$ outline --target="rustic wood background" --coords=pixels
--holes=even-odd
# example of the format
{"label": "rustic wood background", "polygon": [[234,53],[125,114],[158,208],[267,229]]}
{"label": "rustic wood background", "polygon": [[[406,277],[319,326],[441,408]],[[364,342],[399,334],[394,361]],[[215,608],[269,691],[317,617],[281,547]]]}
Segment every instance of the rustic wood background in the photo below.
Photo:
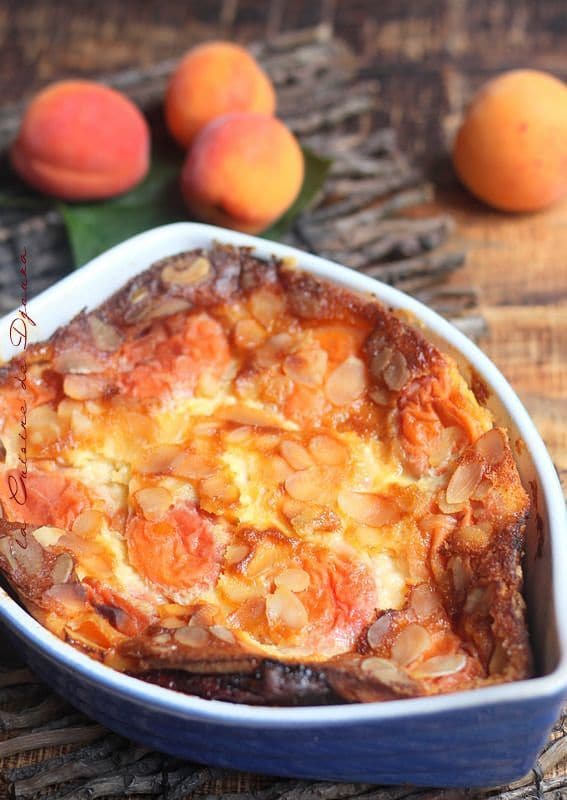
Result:
{"label": "rustic wood background", "polygon": [[[535,215],[509,216],[491,211],[472,199],[455,182],[447,155],[447,147],[469,96],[487,77],[506,69],[523,66],[539,67],[567,80],[567,0],[361,0],[263,1],[235,0],[136,2],[132,0],[53,0],[49,2],[6,0],[0,4],[0,108],[18,104],[47,82],[64,77],[109,74],[177,57],[194,42],[219,35],[247,42],[322,22],[333,23],[335,31],[363,58],[362,80],[379,81],[378,106],[381,120],[396,127],[403,149],[421,163],[436,187],[435,198],[423,213],[450,214],[458,222],[452,245],[468,250],[467,265],[449,278],[454,287],[475,286],[489,331],[480,344],[513,384],[533,416],[552,453],[567,491],[567,203]],[[566,798],[563,727],[556,730],[560,743],[541,764],[555,768],[547,782],[525,783],[500,797]],[[221,795],[230,790],[255,789],[263,784],[244,777],[206,788]],[[0,763],[0,774],[8,765],[23,764],[35,757],[23,755]]]}

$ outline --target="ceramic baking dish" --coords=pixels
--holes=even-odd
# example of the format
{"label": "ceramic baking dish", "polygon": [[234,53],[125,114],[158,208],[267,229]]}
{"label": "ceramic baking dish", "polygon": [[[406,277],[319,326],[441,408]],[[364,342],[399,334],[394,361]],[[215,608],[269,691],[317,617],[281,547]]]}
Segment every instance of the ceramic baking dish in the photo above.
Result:
{"label": "ceramic baking dish", "polygon": [[[56,638],[33,619],[6,593],[0,589],[0,620],[14,636],[30,666],[58,692],[85,713],[114,730],[147,746],[200,762],[270,774],[317,779],[448,786],[488,786],[510,781],[529,771],[567,695],[567,528],[564,499],[554,467],[528,414],[502,375],[474,344],[431,310],[395,289],[326,260],[265,240],[201,224],[179,223],[150,230],[104,253],[30,302],[26,311],[38,325],[30,330],[30,340],[44,339],[84,307],[94,308],[130,278],[156,260],[186,249],[210,245],[213,241],[253,247],[259,256],[295,257],[302,268],[356,290],[370,292],[387,305],[413,313],[458,358],[465,373],[483,381],[489,389],[489,404],[499,423],[509,427],[522,478],[532,497],[533,511],[528,528],[525,571],[530,630],[539,678],[447,695],[379,703],[297,708],[255,707],[198,699],[145,683],[102,666]],[[5,360],[22,351],[11,345],[9,331],[14,313],[0,319],[0,358]],[[28,278],[33,286],[33,255],[28,253]]]}

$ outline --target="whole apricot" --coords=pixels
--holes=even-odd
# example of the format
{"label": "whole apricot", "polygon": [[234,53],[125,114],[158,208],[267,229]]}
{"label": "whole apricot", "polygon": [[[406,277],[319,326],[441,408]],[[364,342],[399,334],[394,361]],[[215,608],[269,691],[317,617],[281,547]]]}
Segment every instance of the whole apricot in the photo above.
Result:
{"label": "whole apricot", "polygon": [[201,131],[188,153],[182,170],[181,186],[186,205],[191,212],[203,221],[251,233],[259,233],[284,213],[297,197],[303,181],[304,163],[302,151],[293,134],[278,118],[268,115],[241,112],[225,115],[212,122]]}
{"label": "whole apricot", "polygon": [[270,80],[254,58],[243,47],[229,42],[213,41],[193,48],[184,57],[170,79],[165,100],[165,113],[168,129],[181,146],[188,147],[200,130],[215,118],[231,112],[244,111],[273,114],[276,104],[274,88]]}
{"label": "whole apricot", "polygon": [[502,210],[519,212],[534,211],[550,205],[567,192],[567,86],[551,75],[533,70],[513,70],[488,82],[474,97],[458,133],[454,146],[453,161],[457,173],[463,183],[473,194],[490,205]]}
{"label": "whole apricot", "polygon": [[145,176],[149,166],[150,138],[148,125],[138,108],[126,97],[119,92],[96,82],[80,80],[70,80],[55,83],[40,92],[32,101],[25,112],[18,135],[11,149],[11,162],[14,169],[27,183],[45,193],[69,200],[90,200],[110,197],[128,191]]}

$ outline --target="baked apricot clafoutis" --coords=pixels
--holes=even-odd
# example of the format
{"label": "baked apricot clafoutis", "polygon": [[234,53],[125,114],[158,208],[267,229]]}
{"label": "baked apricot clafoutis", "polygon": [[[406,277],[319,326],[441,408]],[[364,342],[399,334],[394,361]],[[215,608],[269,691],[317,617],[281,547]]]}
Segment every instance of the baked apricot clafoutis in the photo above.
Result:
{"label": "baked apricot clafoutis", "polygon": [[[416,329],[374,300],[305,273],[290,263],[261,261],[248,249],[217,246],[169,257],[139,275],[95,311],[80,314],[47,341],[26,350],[26,476],[21,469],[21,359],[8,363],[0,372],[0,431],[4,454],[1,479],[0,568],[31,614],[62,639],[112,667],[191,694],[240,702],[282,704],[381,700],[453,691],[526,677],[531,668],[522,589],[521,557],[528,504],[505,433],[471,391],[454,363]],[[23,482],[26,502],[12,495]]]}

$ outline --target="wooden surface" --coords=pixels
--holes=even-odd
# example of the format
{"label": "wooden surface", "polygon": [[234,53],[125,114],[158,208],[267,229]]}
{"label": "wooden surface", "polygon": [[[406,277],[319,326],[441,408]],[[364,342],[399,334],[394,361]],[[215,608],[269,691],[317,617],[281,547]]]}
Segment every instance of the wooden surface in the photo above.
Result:
{"label": "wooden surface", "polygon": [[[553,455],[567,491],[567,203],[537,215],[509,216],[493,212],[473,200],[455,183],[447,156],[447,147],[465,103],[480,82],[503,69],[528,65],[547,69],[567,80],[567,0],[403,0],[359,0],[334,4],[330,2],[241,2],[234,0],[185,3],[174,2],[146,3],[123,0],[29,2],[17,0],[0,5],[0,104],[16,104],[44,84],[60,77],[107,74],[177,56],[197,40],[220,34],[247,41],[287,28],[292,29],[334,18],[336,32],[364,56],[364,78],[380,81],[378,118],[397,127],[402,143],[427,169],[436,187],[436,198],[426,211],[451,214],[458,223],[451,245],[468,247],[468,264],[451,278],[453,285],[475,287],[491,330],[480,344],[510,380],[530,410]],[[567,797],[565,786],[542,793],[532,778],[509,797]],[[551,765],[559,780],[564,781],[566,770],[562,751],[555,750]],[[260,779],[236,775],[234,789],[262,786]],[[27,755],[11,756],[10,765],[26,763]]]}
{"label": "wooden surface", "polygon": [[527,65],[549,70],[567,80],[567,5],[565,0],[400,0],[365,0],[304,2],[217,0],[187,3],[121,0],[29,2],[17,0],[0,5],[0,97],[3,103],[15,103],[49,81],[66,76],[101,74],[178,55],[194,41],[220,34],[246,41],[279,31],[333,19],[337,33],[364,55],[364,76],[380,80],[379,114],[399,129],[402,143],[426,164],[438,188],[435,210],[455,214],[459,224],[457,235],[469,248],[468,266],[451,280],[462,285],[475,285],[491,330],[481,345],[511,381],[532,414],[551,451],[567,489],[567,203],[536,215],[508,216],[484,209],[454,184],[445,152],[467,98],[484,79],[504,69]]}

